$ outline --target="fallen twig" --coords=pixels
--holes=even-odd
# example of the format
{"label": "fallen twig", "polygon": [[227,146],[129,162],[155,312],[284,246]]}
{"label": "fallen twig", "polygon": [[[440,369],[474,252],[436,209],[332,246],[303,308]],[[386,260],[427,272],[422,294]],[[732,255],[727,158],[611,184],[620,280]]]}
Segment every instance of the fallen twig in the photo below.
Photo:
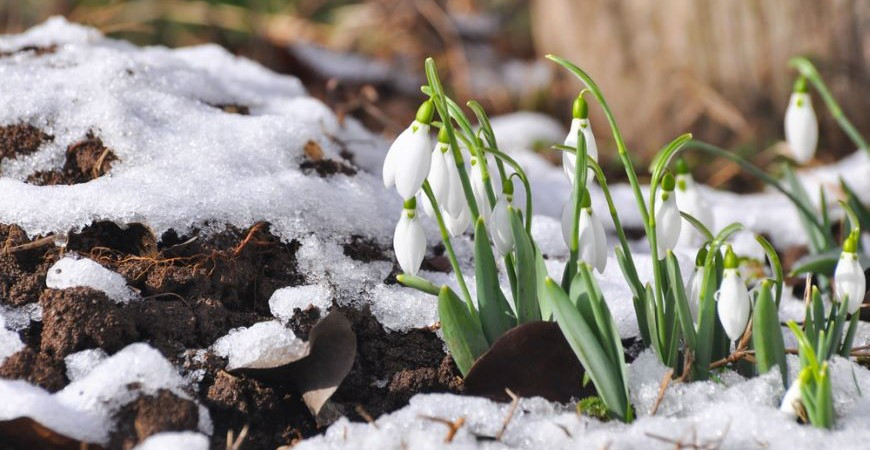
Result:
{"label": "fallen twig", "polygon": [[444,443],[451,443],[459,429],[464,425],[465,421],[465,417],[460,417],[454,421],[451,421],[447,419],[432,416],[424,415],[420,415],[417,417],[424,419],[443,424],[448,427],[448,432],[445,438]]}
{"label": "fallen twig", "polygon": [[502,438],[507,428],[513,417],[518,406],[519,397],[508,388],[505,388],[505,392],[511,397],[512,401],[507,415],[504,420],[504,421],[500,430],[495,437],[496,441],[501,441]]}
{"label": "fallen twig", "polygon": [[669,385],[671,381],[674,372],[671,367],[665,374],[661,382],[658,394],[656,399],[650,411],[650,415],[653,416],[655,415],[663,399],[665,392]]}

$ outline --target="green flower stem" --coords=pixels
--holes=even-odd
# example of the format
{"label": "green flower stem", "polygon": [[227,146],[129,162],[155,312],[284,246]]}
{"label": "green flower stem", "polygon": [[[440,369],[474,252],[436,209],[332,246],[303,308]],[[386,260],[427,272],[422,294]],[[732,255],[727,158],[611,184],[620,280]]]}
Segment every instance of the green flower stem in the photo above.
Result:
{"label": "green flower stem", "polygon": [[[484,109],[477,101],[471,100],[465,104],[476,114],[480,127],[484,134],[488,147],[496,149],[498,148],[495,135],[487,115]],[[496,164],[500,178],[503,184],[507,176],[505,171],[504,164],[500,159],[496,159]]]}
{"label": "green flower stem", "polygon": [[[466,198],[472,217],[474,223],[478,221],[479,213],[478,206],[475,200],[460,148],[458,144],[455,131],[451,122],[446,96],[436,70],[434,61],[431,57],[426,59],[425,64],[426,73],[432,92],[436,109],[443,123],[447,128],[448,139],[454,158],[463,188],[464,194]],[[467,296],[467,300],[470,300],[470,296]],[[441,212],[436,212],[439,216]]]}
{"label": "green flower stem", "polygon": [[473,317],[477,319],[478,315],[467,286],[459,264],[452,246],[449,233],[446,228],[440,208],[427,179],[423,184],[422,188],[431,203],[435,216],[448,257],[463,295]]}
{"label": "green flower stem", "polygon": [[618,153],[625,169],[628,178],[631,185],[642,216],[644,227],[647,227],[648,217],[647,210],[637,176],[632,163],[628,155],[627,149],[612,112],[609,107],[600,89],[590,76],[581,69],[572,63],[560,57],[549,54],[547,58],[561,65],[571,72],[581,80],[596,99],[601,106],[611,128],[611,131],[617,146]]}
{"label": "green flower stem", "polygon": [[824,82],[816,68],[807,58],[801,57],[795,57],[789,60],[789,65],[797,70],[805,77],[810,80],[817,91],[823,99],[828,109],[839,125],[857,147],[870,154],[870,147],[867,142],[848,119]]}
{"label": "green flower stem", "polygon": [[578,258],[579,244],[579,220],[581,212],[582,198],[584,195],[588,195],[586,187],[587,167],[586,162],[588,158],[586,142],[581,130],[577,131],[577,150],[575,155],[574,200],[572,215],[572,234],[569,249],[570,253],[569,260],[569,265],[575,264]]}
{"label": "green flower stem", "polygon": [[530,183],[526,174],[518,162],[508,155],[494,148],[486,148],[485,151],[494,155],[497,160],[503,161],[512,167],[523,184],[526,196],[525,209],[525,224],[527,232],[531,233],[531,224],[533,209]]}
{"label": "green flower stem", "polygon": [[[764,172],[764,171],[740,156],[711,144],[693,139],[681,150],[694,149],[710,154],[731,160],[741,166],[744,170],[772,187],[787,197],[799,209],[809,218],[814,227],[818,229],[823,235],[828,235],[828,233],[816,217],[816,213],[808,209],[797,197],[782,186],[776,179]],[[834,246],[834,243],[830,243],[829,247]]]}

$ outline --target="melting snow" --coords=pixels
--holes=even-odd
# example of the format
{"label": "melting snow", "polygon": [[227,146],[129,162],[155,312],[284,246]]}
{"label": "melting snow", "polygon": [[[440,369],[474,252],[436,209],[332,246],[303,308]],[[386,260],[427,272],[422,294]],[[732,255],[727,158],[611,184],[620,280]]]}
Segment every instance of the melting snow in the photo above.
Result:
{"label": "melting snow", "polygon": [[128,287],[123,276],[102,266],[98,263],[88,258],[81,258],[65,257],[54,264],[48,271],[46,277],[46,287],[54,289],[63,289],[75,287],[87,287],[104,292],[110,299],[117,303],[125,303],[138,298],[138,294]]}
{"label": "melting snow", "polygon": [[254,324],[250,327],[231,330],[227,335],[220,338],[215,342],[212,348],[215,353],[228,359],[227,370],[239,368],[266,368],[286,364],[299,359],[307,354],[308,347],[305,342],[297,338],[293,332],[278,321],[269,321]]}

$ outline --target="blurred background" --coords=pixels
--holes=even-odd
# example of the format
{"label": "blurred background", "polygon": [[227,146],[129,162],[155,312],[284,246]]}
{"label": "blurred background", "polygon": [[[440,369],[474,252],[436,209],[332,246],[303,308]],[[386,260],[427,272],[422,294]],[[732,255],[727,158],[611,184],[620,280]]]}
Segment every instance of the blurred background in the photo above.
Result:
{"label": "blurred background", "polygon": [[[812,58],[846,112],[863,134],[870,132],[870,0],[722,0],[384,0],[359,1],[339,0],[3,0],[0,4],[0,32],[18,33],[56,14],[98,28],[106,34],[142,45],[187,46],[211,41],[278,71],[300,77],[310,92],[332,106],[341,115],[351,115],[388,137],[396,134],[410,121],[421,99],[422,63],[425,56],[434,56],[456,100],[478,99],[492,115],[531,109],[551,116],[568,126],[571,103],[580,84],[542,57],[549,52],[565,56],[585,69],[600,83],[634,155],[641,163],[674,136],[690,130],[696,137],[736,151],[764,166],[776,161],[781,149],[782,117],[795,75],[785,62],[794,54]],[[829,162],[855,150],[816,97],[816,108],[822,122],[817,163]],[[759,186],[722,161],[698,166],[696,175],[713,185],[745,192]],[[604,164],[616,156],[600,111],[591,108]]]}

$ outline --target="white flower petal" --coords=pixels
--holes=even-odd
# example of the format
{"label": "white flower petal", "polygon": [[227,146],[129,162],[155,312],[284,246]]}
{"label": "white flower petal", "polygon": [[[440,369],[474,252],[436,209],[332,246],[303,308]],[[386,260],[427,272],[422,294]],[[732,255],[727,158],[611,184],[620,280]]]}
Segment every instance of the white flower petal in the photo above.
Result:
{"label": "white flower petal", "polygon": [[675,201],[675,197],[672,192],[665,201],[660,200],[662,194],[658,194],[655,218],[658,256],[660,260],[665,257],[668,250],[672,250],[676,244],[680,234],[682,219]]}
{"label": "white flower petal", "polygon": [[431,157],[431,164],[427,178],[434,195],[439,205],[443,205],[447,203],[449,194],[450,182],[446,159],[442,149],[447,144],[438,143],[432,152]]}
{"label": "white flower petal", "polygon": [[[576,147],[577,143],[577,133],[579,129],[585,138],[587,155],[597,162],[598,160],[598,153],[597,146],[594,135],[587,119],[578,119],[576,118],[572,120],[570,129],[564,141],[564,145],[571,147]],[[574,183],[576,167],[576,155],[568,152],[563,152],[563,168],[570,182]],[[587,185],[594,177],[594,172],[589,168],[587,176]]]}
{"label": "white flower petal", "polygon": [[407,145],[395,160],[396,168],[395,182],[397,191],[406,200],[415,196],[420,189],[429,172],[431,161],[431,141],[429,135],[429,125],[415,123],[417,129],[412,133]]}
{"label": "white flower petal", "polygon": [[506,255],[513,249],[514,243],[514,238],[510,221],[511,219],[507,200],[502,196],[497,202],[493,210],[490,227],[490,233],[495,247],[500,255]]}
{"label": "white flower petal", "polygon": [[797,93],[792,93],[785,115],[784,123],[785,127],[785,135],[794,159],[800,163],[805,163],[812,158],[816,150],[818,138],[818,122],[812,104],[811,97],[806,93]]}
{"label": "white flower petal", "polygon": [[686,287],[687,299],[694,323],[697,325],[700,306],[701,285],[703,281],[703,267],[696,266],[687,282]]}
{"label": "white flower petal", "polygon": [[443,217],[447,230],[451,237],[455,237],[461,235],[467,230],[471,223],[471,217],[470,210],[467,205],[464,205],[458,216],[453,216],[449,211],[443,210]]}
{"label": "white flower petal", "polygon": [[448,173],[448,198],[444,207],[452,216],[457,217],[462,214],[463,210],[468,208],[467,202],[458,169],[456,165],[452,154],[447,154],[445,157]]}
{"label": "white flower petal", "polygon": [[608,250],[607,239],[602,222],[592,210],[590,213],[590,220],[594,233],[596,256],[596,261],[593,265],[599,273],[602,273],[606,267]]}
{"label": "white flower petal", "polygon": [[856,313],[860,308],[866,293],[866,280],[861,266],[855,253],[847,253],[842,253],[835,270],[834,277],[835,292],[837,301],[842,302],[848,297],[848,302],[847,309],[850,315]]}
{"label": "white flower petal", "polygon": [[472,189],[478,208],[478,215],[483,218],[485,222],[489,222],[492,212],[492,206],[489,201],[482,175],[479,164],[473,164],[471,170],[471,181]]}
{"label": "white flower petal", "polygon": [[563,206],[561,218],[561,222],[562,236],[566,246],[570,248],[571,242],[571,236],[573,229],[573,214],[574,200],[572,194],[567,203]]}
{"label": "white flower petal", "polygon": [[410,126],[399,134],[388,150],[384,163],[382,175],[383,182],[385,187],[389,187],[395,184],[396,172],[397,165],[396,160],[399,154],[404,151],[407,147],[410,136],[413,132]]}
{"label": "white flower petal", "polygon": [[410,275],[414,275],[418,272],[426,250],[426,240],[424,231],[417,217],[412,218],[408,217],[409,210],[404,210],[397,226],[394,235],[394,250],[397,260],[402,271]]}
{"label": "white flower petal", "polygon": [[[698,189],[690,175],[686,174],[676,175],[677,187],[674,192],[677,205],[679,210],[688,214],[697,219],[709,229],[713,229],[713,223],[712,212],[702,192]],[[693,225],[686,220],[682,218],[681,230],[679,239],[679,243],[686,246],[693,247],[701,245],[706,239]],[[681,184],[685,189],[680,188]]]}
{"label": "white flower petal", "polygon": [[726,333],[732,341],[738,340],[742,335],[748,323],[751,307],[748,289],[747,288],[736,269],[725,269],[718,296],[718,302],[717,309],[720,321]]}
{"label": "white flower petal", "polygon": [[795,421],[799,416],[796,406],[801,401],[801,387],[800,378],[797,378],[788,389],[785,394],[779,409]]}

